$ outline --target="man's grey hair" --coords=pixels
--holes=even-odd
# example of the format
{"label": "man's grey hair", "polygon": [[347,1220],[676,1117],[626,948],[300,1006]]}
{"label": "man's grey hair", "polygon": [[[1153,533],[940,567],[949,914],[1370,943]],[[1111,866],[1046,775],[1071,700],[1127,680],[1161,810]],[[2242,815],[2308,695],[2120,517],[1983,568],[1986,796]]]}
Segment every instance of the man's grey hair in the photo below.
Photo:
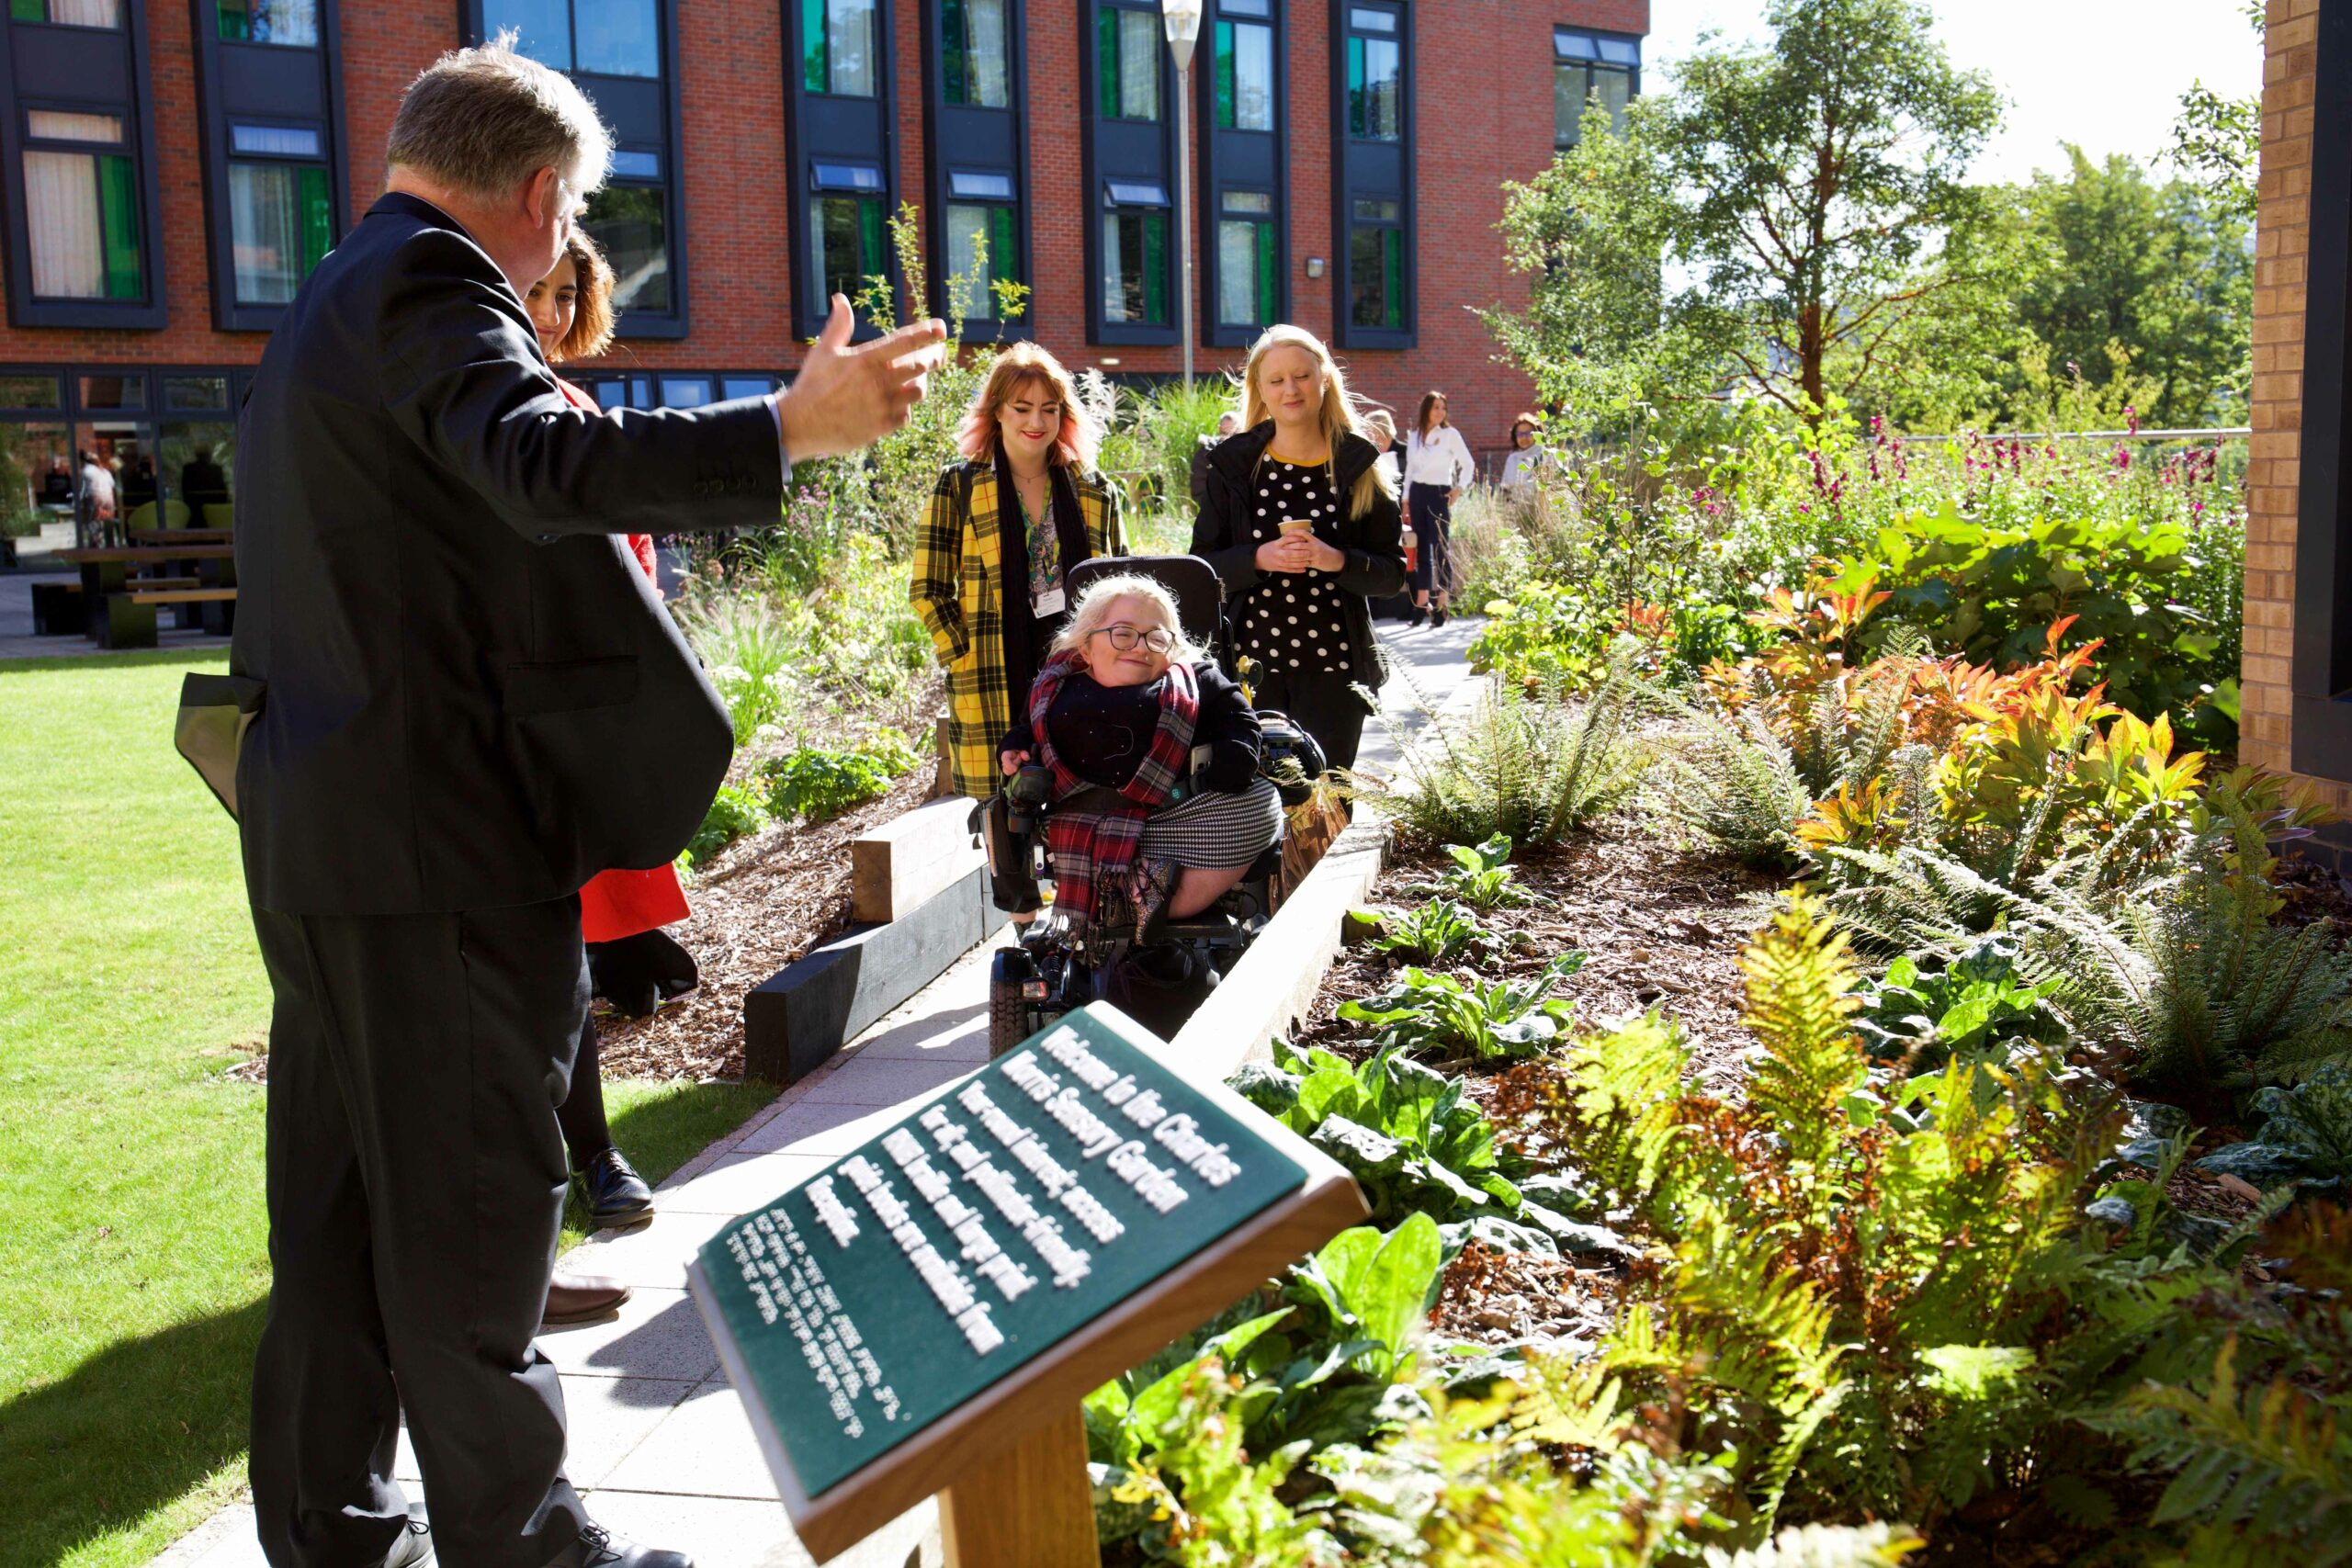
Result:
{"label": "man's grey hair", "polygon": [[554,167],[571,197],[582,198],[603,185],[610,162],[611,136],[590,100],[568,77],[516,51],[512,30],[484,44],[446,53],[419,74],[403,95],[388,141],[387,164],[409,168],[481,200],[502,198],[542,167]]}

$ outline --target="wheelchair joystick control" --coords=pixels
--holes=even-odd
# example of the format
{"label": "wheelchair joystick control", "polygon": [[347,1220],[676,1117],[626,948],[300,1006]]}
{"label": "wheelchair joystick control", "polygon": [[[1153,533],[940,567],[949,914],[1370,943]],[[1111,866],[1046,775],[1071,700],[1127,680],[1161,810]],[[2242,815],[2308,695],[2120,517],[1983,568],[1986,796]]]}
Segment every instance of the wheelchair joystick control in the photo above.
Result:
{"label": "wheelchair joystick control", "polygon": [[1012,833],[1025,839],[1035,831],[1038,809],[1049,802],[1051,791],[1051,772],[1046,765],[1033,762],[1022,765],[1003,787],[1007,803],[1008,826]]}

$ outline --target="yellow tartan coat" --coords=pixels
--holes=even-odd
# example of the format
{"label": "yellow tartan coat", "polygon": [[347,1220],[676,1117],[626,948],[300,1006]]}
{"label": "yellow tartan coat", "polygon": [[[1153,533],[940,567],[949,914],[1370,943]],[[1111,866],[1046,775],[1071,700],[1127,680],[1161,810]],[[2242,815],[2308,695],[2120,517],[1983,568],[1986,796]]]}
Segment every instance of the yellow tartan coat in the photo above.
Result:
{"label": "yellow tartan coat", "polygon": [[[932,635],[937,658],[947,668],[950,758],[956,790],[978,800],[994,795],[1001,777],[996,748],[1013,719],[1003,642],[1001,564],[998,486],[992,462],[953,464],[943,471],[916,540],[910,600]],[[1074,475],[1076,492],[1092,556],[1125,554],[1118,491],[1096,473]],[[968,510],[961,502],[967,469],[970,472]],[[1026,607],[1025,583],[1014,594]]]}

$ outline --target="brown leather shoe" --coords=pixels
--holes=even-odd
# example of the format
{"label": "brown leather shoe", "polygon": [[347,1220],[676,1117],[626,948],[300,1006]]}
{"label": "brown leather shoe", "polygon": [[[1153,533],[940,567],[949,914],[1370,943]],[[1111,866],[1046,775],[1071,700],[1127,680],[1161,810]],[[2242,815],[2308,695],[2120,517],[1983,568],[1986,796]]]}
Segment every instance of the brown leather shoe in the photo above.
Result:
{"label": "brown leather shoe", "polygon": [[551,1277],[541,1326],[560,1326],[595,1321],[613,1315],[632,1295],[630,1286],[607,1277],[571,1273],[559,1269]]}

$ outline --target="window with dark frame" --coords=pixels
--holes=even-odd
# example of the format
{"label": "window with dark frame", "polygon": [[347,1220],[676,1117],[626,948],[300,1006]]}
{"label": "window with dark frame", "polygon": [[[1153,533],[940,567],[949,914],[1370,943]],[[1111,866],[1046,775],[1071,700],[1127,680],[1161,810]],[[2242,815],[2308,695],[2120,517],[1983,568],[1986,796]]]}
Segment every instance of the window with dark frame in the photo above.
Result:
{"label": "window with dark frame", "polygon": [[346,190],[341,173],[334,0],[199,0],[195,55],[203,130],[203,166],[215,326],[227,331],[269,331],[341,234]]}
{"label": "window with dark frame", "polygon": [[215,0],[217,37],[224,41],[274,44],[284,47],[316,47],[320,41],[319,0]]}
{"label": "window with dark frame", "polygon": [[1107,185],[1102,220],[1103,290],[1102,313],[1105,322],[1163,326],[1170,321],[1167,283],[1170,219],[1168,196],[1163,186],[1114,180]]}
{"label": "window with dark frame", "polygon": [[968,320],[992,321],[1000,319],[1001,293],[997,284],[1018,284],[1019,249],[1014,178],[1009,172],[950,169],[947,175],[949,198],[945,209],[945,281],[956,290],[955,304],[958,313]]}
{"label": "window with dark frame", "polygon": [[1012,70],[1011,0],[940,0],[942,29],[942,96],[952,106],[1001,109],[1010,107]]}
{"label": "window with dark frame", "polygon": [[1334,197],[1340,231],[1339,338],[1347,346],[1384,348],[1411,347],[1417,325],[1413,303],[1411,12],[1400,0],[1350,0],[1335,6],[1334,115],[1337,171]]}
{"label": "window with dark frame", "polygon": [[1275,36],[1270,20],[1250,20],[1247,17],[1269,17],[1272,0],[1218,0],[1213,39],[1214,125],[1219,129],[1272,131],[1274,128],[1275,71]]}
{"label": "window with dark frame", "polygon": [[876,0],[799,0],[802,18],[803,85],[808,92],[835,96],[878,97],[887,62],[882,57]]}
{"label": "window with dark frame", "polygon": [[1638,93],[1640,50],[1639,39],[1559,26],[1554,29],[1555,57],[1555,149],[1565,151],[1577,145],[1582,137],[1586,115],[1597,111],[1605,115],[1611,131],[1622,131],[1629,101]]}
{"label": "window with dark frame", "polygon": [[1223,193],[1219,207],[1216,248],[1218,275],[1217,325],[1261,328],[1272,324],[1280,310],[1280,276],[1272,192],[1227,189]]}
{"label": "window with dark frame", "polygon": [[616,330],[620,336],[683,336],[687,329],[679,229],[684,214],[673,175],[677,85],[668,64],[671,18],[662,0],[480,0],[484,37],[513,28],[519,51],[572,77],[614,128],[616,141],[606,181],[589,199],[581,220],[581,230],[602,248],[614,274]]}
{"label": "window with dark frame", "polygon": [[17,327],[151,329],[165,326],[146,16],[142,0],[7,0],[6,55],[13,68],[0,86],[0,230],[9,322]]}
{"label": "window with dark frame", "polygon": [[1103,118],[1156,121],[1161,118],[1161,86],[1163,51],[1160,18],[1157,6],[1123,0],[1099,0],[1096,62],[1099,111]]}
{"label": "window with dark frame", "polygon": [[[1164,36],[1159,0],[1082,0],[1078,8],[1082,102],[1080,167],[1086,199],[1083,238],[1087,342],[1106,346],[1170,345],[1176,343],[1178,281],[1173,192],[1179,181],[1173,99],[1178,80]],[[1212,31],[1204,25],[1193,88],[1202,155],[1194,194],[1198,225],[1206,222],[1209,195],[1216,189],[1213,151],[1219,136],[1209,107],[1214,75]],[[1213,228],[1198,242],[1204,259],[1214,257]],[[1201,277],[1204,303],[1215,299],[1214,282]]]}
{"label": "window with dark frame", "polygon": [[233,298],[240,306],[281,306],[291,302],[300,288],[334,243],[336,228],[322,128],[278,126],[235,120],[230,126],[229,197],[233,258]]}
{"label": "window with dark frame", "polygon": [[1024,202],[1028,161],[1026,106],[1023,102],[1023,0],[925,0],[924,64],[930,102],[925,118],[925,196],[938,242],[928,310],[962,321],[975,338],[1027,336],[1033,331],[1024,285],[1029,270]]}
{"label": "window with dark frame", "polygon": [[811,271],[825,299],[837,293],[855,300],[867,288],[870,277],[887,275],[882,171],[880,166],[820,160],[814,165],[809,226],[813,241]]}

